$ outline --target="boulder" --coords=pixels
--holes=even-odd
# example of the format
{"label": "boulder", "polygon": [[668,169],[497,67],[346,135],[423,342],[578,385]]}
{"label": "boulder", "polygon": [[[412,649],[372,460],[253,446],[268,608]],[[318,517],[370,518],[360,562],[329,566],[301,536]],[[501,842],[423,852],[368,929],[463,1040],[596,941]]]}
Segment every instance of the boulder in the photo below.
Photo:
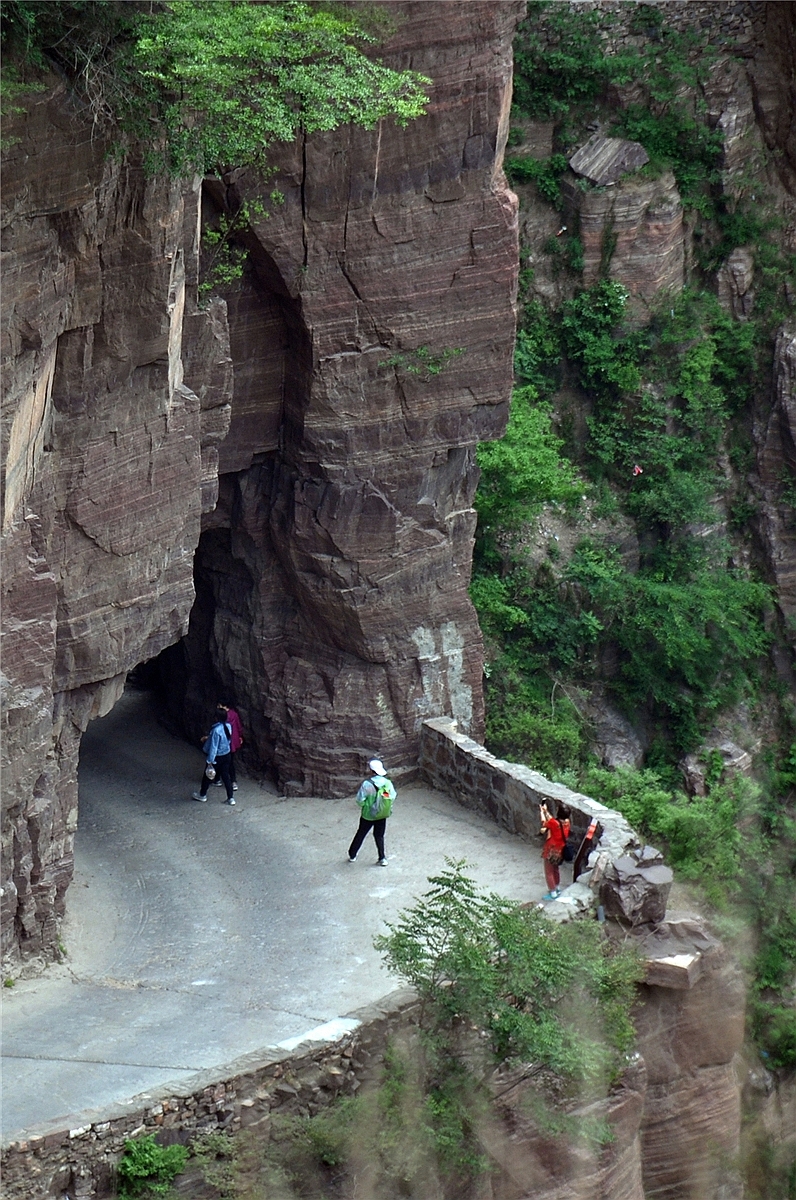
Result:
{"label": "boulder", "polygon": [[649,161],[649,156],[643,146],[639,143],[620,138],[608,137],[596,132],[569,160],[570,168],[578,175],[587,179],[596,186],[607,186],[615,183],[624,175],[640,168]]}
{"label": "boulder", "polygon": [[673,880],[673,873],[665,864],[659,851],[648,845],[616,859],[608,865],[600,882],[599,898],[607,916],[631,927],[648,924],[657,924],[664,919],[667,901]]}

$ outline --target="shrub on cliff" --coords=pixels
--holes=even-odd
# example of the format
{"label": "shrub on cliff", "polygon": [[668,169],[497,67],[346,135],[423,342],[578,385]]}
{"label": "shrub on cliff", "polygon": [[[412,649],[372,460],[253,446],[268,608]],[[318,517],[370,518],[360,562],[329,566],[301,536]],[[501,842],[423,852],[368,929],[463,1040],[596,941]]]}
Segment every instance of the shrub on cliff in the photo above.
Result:
{"label": "shrub on cliff", "polygon": [[642,968],[636,953],[607,940],[597,923],[582,920],[556,926],[535,909],[525,909],[496,895],[483,893],[464,872],[465,863],[446,860],[447,868],[429,879],[430,889],[375,941],[389,969],[417,990],[421,1003],[420,1025],[425,1049],[427,1118],[439,1141],[449,1139],[457,1148],[460,1164],[466,1162],[468,1145],[474,1161],[484,1153],[478,1142],[479,1106],[490,1096],[486,1085],[500,1063],[525,1063],[545,1094],[545,1078],[559,1100],[564,1097],[595,1098],[604,1095],[623,1068],[634,1038],[631,1010]]}
{"label": "shrub on cliff", "polygon": [[582,492],[572,465],[561,456],[562,442],[552,431],[550,407],[539,401],[534,387],[526,386],[514,390],[507,432],[500,441],[481,444],[478,450],[478,464],[481,470],[481,479],[476,504],[482,533],[499,524],[504,531],[515,530],[547,502],[561,503],[568,506],[576,505]]}

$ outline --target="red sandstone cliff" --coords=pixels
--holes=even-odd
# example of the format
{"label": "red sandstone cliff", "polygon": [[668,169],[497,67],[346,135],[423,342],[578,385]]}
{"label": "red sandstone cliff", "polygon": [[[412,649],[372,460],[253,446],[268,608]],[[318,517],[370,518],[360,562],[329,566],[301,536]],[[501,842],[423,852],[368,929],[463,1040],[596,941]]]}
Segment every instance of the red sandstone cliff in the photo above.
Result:
{"label": "red sandstone cliff", "polygon": [[[482,721],[480,633],[467,595],[474,524],[475,444],[504,428],[511,384],[516,264],[516,209],[500,170],[511,91],[511,39],[521,4],[394,3],[395,31],[384,51],[390,62],[410,64],[434,79],[429,114],[406,129],[344,130],[284,149],[276,180],[286,200],[251,233],[251,270],[230,296],[230,327],[223,302],[196,309],[201,185],[145,178],[133,154],[113,160],[64,85],[29,96],[26,115],[15,118],[4,181],[4,648],[3,949],[7,955],[53,953],[72,866],[80,731],[116,701],[128,671],[179,641],[193,612],[176,699],[196,736],[220,686],[234,690],[256,762],[273,763],[286,790],[325,794],[349,791],[367,756],[378,751],[399,771],[416,762],[418,723],[428,715],[451,710],[477,735]],[[235,172],[206,197],[205,208],[275,186]],[[419,347],[462,350],[439,375],[406,371]],[[220,443],[221,501],[215,508]],[[200,544],[200,510],[210,514]]]}

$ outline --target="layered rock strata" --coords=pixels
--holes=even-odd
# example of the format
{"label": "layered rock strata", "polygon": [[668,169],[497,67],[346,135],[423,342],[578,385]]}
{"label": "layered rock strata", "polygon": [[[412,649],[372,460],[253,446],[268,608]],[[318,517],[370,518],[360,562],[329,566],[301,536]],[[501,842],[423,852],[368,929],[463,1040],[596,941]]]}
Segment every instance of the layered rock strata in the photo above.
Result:
{"label": "layered rock strata", "polygon": [[184,381],[183,345],[186,329],[186,265],[197,252],[199,180],[187,185],[146,178],[133,157],[112,160],[62,86],[28,97],[27,114],[13,123],[18,142],[9,150],[4,168],[3,473],[3,951],[52,954],[72,868],[72,843],[77,820],[77,763],[81,732],[92,717],[108,711],[121,691],[127,671],[183,634],[193,598],[192,560],[199,533],[202,479],[210,474],[214,447],[228,428],[229,360],[223,304],[190,318],[193,359],[219,385],[200,398]]}
{"label": "layered rock strata", "polygon": [[[389,62],[413,66],[434,78],[429,115],[400,131],[387,122],[372,132],[347,130],[287,148],[274,181],[234,173],[205,194],[204,211],[279,187],[283,200],[250,232],[251,269],[230,297],[231,331],[223,302],[196,308],[200,186],[144,177],[133,152],[115,159],[62,83],[26,98],[26,112],[5,126],[13,138],[4,177],[4,607],[3,950],[9,955],[56,952],[58,923],[72,871],[80,736],[89,720],[111,708],[130,669],[179,642],[193,613],[186,651],[172,657],[171,695],[192,737],[200,734],[219,687],[232,689],[245,718],[252,762],[273,765],[287,791],[347,792],[374,751],[400,771],[416,761],[420,721],[448,708],[477,733],[482,719],[480,633],[467,595],[474,524],[475,443],[501,433],[507,416],[514,324],[517,212],[500,170],[510,100],[511,39],[520,4],[391,4],[394,32],[384,51]],[[196,605],[193,575],[202,511],[210,512],[196,561]],[[235,360],[234,422],[226,441]]]}
{"label": "layered rock strata", "polygon": [[[221,504],[206,518],[197,561],[197,604],[177,672],[171,654],[165,671],[173,719],[189,732],[199,731],[219,687],[234,696],[250,735],[249,767],[273,766],[283,789],[292,794],[343,794],[355,787],[369,757],[378,752],[398,778],[416,764],[422,719],[446,711],[478,735],[483,723],[481,635],[467,594],[474,530],[475,444],[502,432],[511,388],[517,231],[515,201],[500,172],[510,101],[510,43],[518,5],[395,5],[397,27],[387,48],[388,61],[411,64],[434,79],[428,116],[401,130],[386,122],[373,132],[353,128],[287,148],[267,186],[278,195],[244,235],[250,267],[227,295],[236,385],[231,430],[220,452]],[[255,173],[235,171],[207,192],[207,215],[260,199],[265,184]]]}
{"label": "layered rock strata", "polygon": [[745,983],[740,969],[699,919],[673,916],[661,923],[643,946],[648,954],[647,983],[641,986],[636,1019],[640,1050],[647,1067],[647,1089],[641,1129],[644,1195],[652,1200],[676,1200],[688,1196],[720,1196],[733,1200],[743,1197],[743,1187],[735,1165],[740,1145],[741,1096],[735,1062],[743,1044],[745,1020]]}

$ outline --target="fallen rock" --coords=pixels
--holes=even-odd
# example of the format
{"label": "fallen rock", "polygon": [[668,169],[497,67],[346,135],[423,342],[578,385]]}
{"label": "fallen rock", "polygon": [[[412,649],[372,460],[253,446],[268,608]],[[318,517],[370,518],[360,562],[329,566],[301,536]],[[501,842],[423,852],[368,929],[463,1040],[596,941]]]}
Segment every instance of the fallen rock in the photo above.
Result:
{"label": "fallen rock", "polygon": [[618,138],[610,138],[597,133],[569,159],[570,168],[578,175],[587,179],[596,186],[606,186],[617,182],[623,175],[638,169],[649,161],[649,155],[640,143]]}

